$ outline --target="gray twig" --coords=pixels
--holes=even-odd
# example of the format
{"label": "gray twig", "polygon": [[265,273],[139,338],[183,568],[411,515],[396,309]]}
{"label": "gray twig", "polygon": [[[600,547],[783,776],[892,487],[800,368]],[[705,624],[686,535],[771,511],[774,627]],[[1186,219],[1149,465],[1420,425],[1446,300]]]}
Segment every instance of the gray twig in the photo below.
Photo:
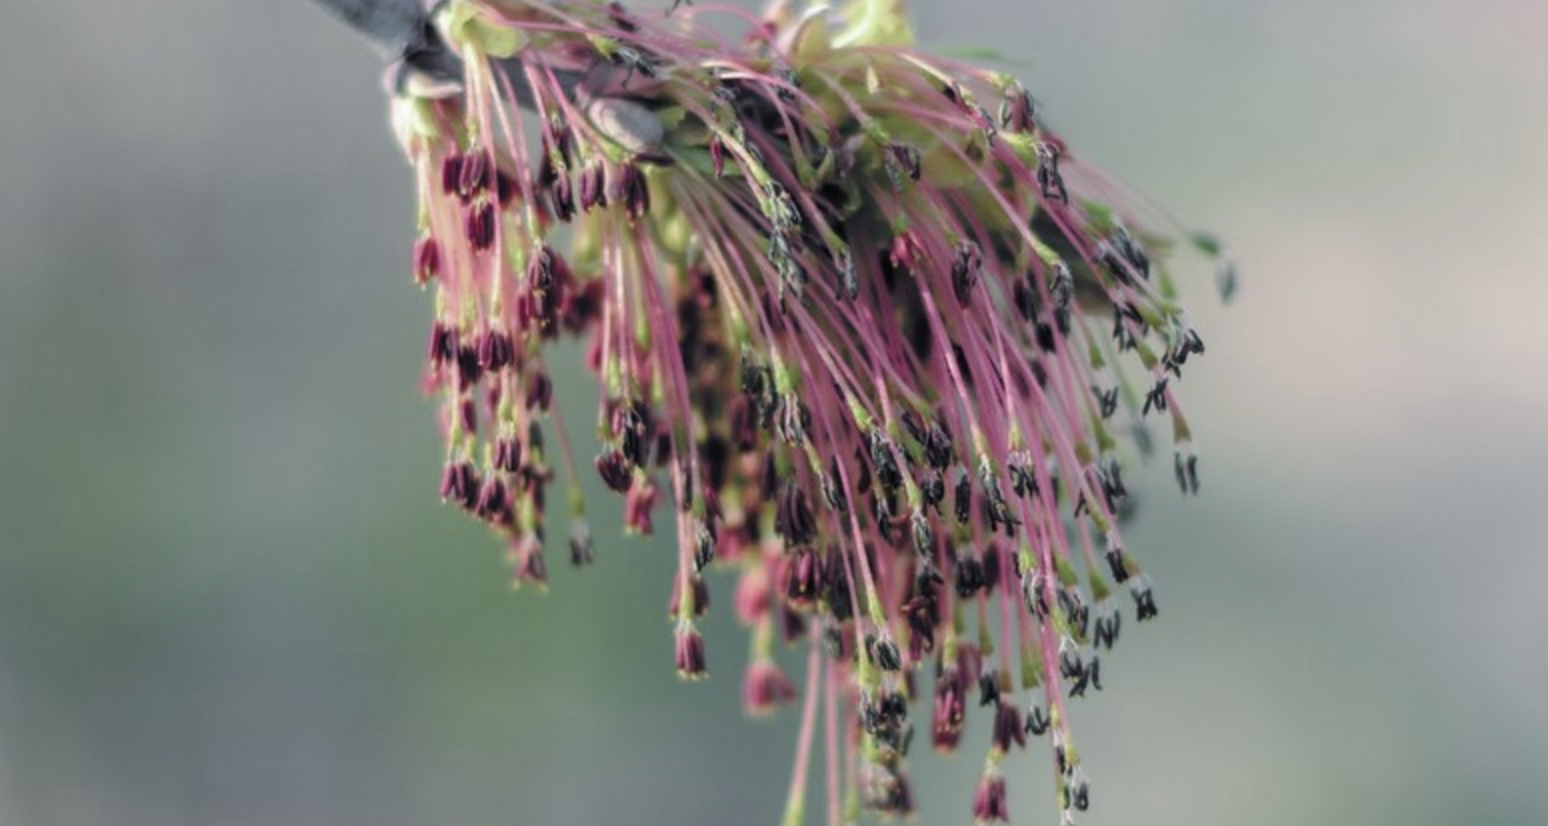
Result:
{"label": "gray twig", "polygon": [[[338,18],[368,38],[387,58],[391,67],[388,81],[395,93],[411,89],[436,89],[447,95],[460,93],[463,73],[462,62],[441,37],[432,20],[431,13],[420,0],[315,0]],[[517,103],[523,107],[532,108],[534,98],[520,60],[512,58],[501,62],[511,80]],[[580,73],[567,70],[554,70],[554,75],[566,95],[572,97],[581,77]]]}

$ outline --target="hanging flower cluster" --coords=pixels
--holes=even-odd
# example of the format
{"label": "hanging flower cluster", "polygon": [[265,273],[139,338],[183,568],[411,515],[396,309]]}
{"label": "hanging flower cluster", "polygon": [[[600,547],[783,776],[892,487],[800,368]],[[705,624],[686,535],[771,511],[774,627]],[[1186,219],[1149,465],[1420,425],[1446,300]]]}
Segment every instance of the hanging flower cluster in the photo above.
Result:
{"label": "hanging flower cluster", "polygon": [[[1002,757],[1036,737],[1047,740],[1063,821],[1089,806],[1090,790],[1065,707],[1102,686],[1102,654],[1119,640],[1125,603],[1139,622],[1158,615],[1155,591],[1118,529],[1126,493],[1119,454],[1151,450],[1142,419],[1170,422],[1179,486],[1197,492],[1197,463],[1174,381],[1204,345],[1179,303],[1163,257],[1179,235],[1142,224],[1138,202],[1078,159],[1039,121],[1032,96],[1014,78],[916,52],[898,0],[853,0],[834,10],[781,3],[762,16],[702,5],[653,14],[582,0],[454,0],[426,10],[426,26],[392,74],[395,126],[416,171],[420,206],[413,278],[435,295],[425,386],[441,400],[446,459],[440,494],[505,536],[517,581],[544,584],[546,495],[555,459],[567,466],[571,561],[580,566],[594,556],[566,422],[550,414],[555,388],[546,344],[567,334],[584,340],[599,386],[595,472],[623,501],[628,531],[651,534],[665,511],[676,541],[674,666],[685,679],[704,677],[710,661],[696,624],[711,604],[704,577],[712,567],[735,573],[734,611],[754,640],[742,695],[755,715],[802,698],[805,706],[786,822],[800,822],[818,709],[824,711],[830,823],[845,822],[860,810],[902,816],[914,805],[905,760],[916,738],[953,751],[974,708],[993,736],[971,813],[981,823],[1008,819]],[[776,639],[810,646],[805,691],[799,693],[772,657]],[[1180,235],[1209,258],[1220,251],[1206,236]],[[738,41],[722,35],[724,17],[747,23]]]}

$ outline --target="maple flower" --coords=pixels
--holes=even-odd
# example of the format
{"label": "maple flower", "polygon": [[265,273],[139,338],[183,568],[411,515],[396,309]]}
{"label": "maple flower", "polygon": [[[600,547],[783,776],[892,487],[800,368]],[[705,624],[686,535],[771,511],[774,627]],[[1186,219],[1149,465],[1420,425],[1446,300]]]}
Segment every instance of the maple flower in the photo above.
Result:
{"label": "maple flower", "polygon": [[[424,386],[440,403],[445,455],[440,494],[506,539],[517,583],[545,583],[544,532],[555,460],[567,470],[571,560],[594,559],[569,426],[551,413],[555,383],[549,343],[570,335],[585,341],[598,388],[594,425],[603,445],[591,464],[607,489],[624,498],[626,530],[647,534],[669,524],[678,554],[670,605],[675,670],[690,680],[711,673],[697,621],[710,608],[706,574],[717,568],[738,576],[733,605],[754,639],[743,702],[756,715],[799,697],[804,704],[786,823],[801,822],[818,707],[825,711],[829,822],[849,816],[848,801],[883,815],[907,814],[914,804],[905,764],[919,713],[937,750],[952,751],[974,716],[993,734],[985,772],[970,809],[979,823],[1008,819],[1001,757],[1037,737],[1049,744],[1062,820],[1090,804],[1066,705],[1102,688],[1099,652],[1118,642],[1125,593],[1138,622],[1159,615],[1153,583],[1122,538],[1125,457],[1150,451],[1147,421],[1170,424],[1179,486],[1198,492],[1197,460],[1175,380],[1205,345],[1179,301],[1167,254],[1181,241],[1220,259],[1214,240],[1182,231],[1087,164],[1041,121],[1033,96],[1013,77],[921,53],[898,0],[851,0],[833,7],[778,2],[763,15],[706,4],[650,13],[582,0],[455,0],[431,4],[330,0],[330,5],[392,48],[392,120],[415,173],[420,208],[410,273],[435,299]],[[771,658],[777,637],[810,647],[804,690],[798,692]],[[725,17],[746,27],[740,40],[723,36]],[[933,691],[917,691],[920,673],[933,673]]]}

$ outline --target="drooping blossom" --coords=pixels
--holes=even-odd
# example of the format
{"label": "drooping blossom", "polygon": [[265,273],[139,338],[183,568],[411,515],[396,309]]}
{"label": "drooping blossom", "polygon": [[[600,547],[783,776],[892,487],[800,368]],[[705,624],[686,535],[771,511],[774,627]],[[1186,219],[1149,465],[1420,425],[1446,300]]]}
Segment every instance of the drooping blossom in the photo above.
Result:
{"label": "drooping blossom", "polygon": [[[440,495],[506,537],[517,581],[543,584],[547,489],[563,465],[575,564],[594,558],[578,479],[590,472],[623,501],[628,531],[674,535],[673,665],[687,679],[712,672],[697,622],[710,607],[708,578],[723,570],[740,579],[729,602],[754,639],[743,699],[756,715],[801,696],[804,709],[786,822],[800,821],[819,708],[823,711],[830,823],[848,799],[882,815],[906,814],[914,804],[905,764],[916,726],[942,751],[955,750],[968,724],[991,731],[989,763],[970,810],[979,823],[1007,820],[1003,755],[1041,739],[1051,751],[1063,820],[1086,808],[1090,795],[1065,707],[1102,688],[1099,653],[1117,643],[1126,600],[1138,622],[1160,613],[1151,580],[1123,539],[1124,460],[1150,450],[1149,426],[1170,425],[1177,481],[1186,494],[1198,491],[1197,462],[1176,381],[1205,345],[1179,301],[1167,254],[1182,241],[1217,259],[1218,243],[1180,230],[1085,162],[1045,125],[1031,93],[1012,77],[917,51],[899,0],[850,0],[832,9],[779,1],[763,15],[699,4],[657,13],[580,0],[412,0],[391,42],[401,57],[389,73],[395,127],[414,169],[420,208],[410,273],[434,298],[424,387],[441,403],[445,459]],[[579,337],[598,386],[594,421],[567,421],[551,413],[557,376],[549,343]],[[799,692],[774,661],[779,639],[808,647],[805,689]],[[588,467],[574,456],[570,428],[594,426],[603,443]]]}

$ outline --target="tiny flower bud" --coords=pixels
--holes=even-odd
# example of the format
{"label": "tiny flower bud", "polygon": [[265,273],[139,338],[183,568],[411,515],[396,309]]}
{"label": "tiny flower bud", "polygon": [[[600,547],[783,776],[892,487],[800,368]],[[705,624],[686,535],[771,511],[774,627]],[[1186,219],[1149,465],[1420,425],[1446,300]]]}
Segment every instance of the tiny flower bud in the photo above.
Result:
{"label": "tiny flower bud", "polygon": [[684,624],[679,626],[675,636],[674,661],[679,677],[686,680],[699,680],[708,677],[703,639],[692,625]]}
{"label": "tiny flower bud", "polygon": [[629,490],[632,483],[632,474],[628,461],[620,451],[615,450],[610,452],[606,452],[598,456],[595,463],[598,472],[607,487],[617,493],[624,493]]}
{"label": "tiny flower bud", "polygon": [[944,753],[953,751],[960,739],[965,713],[965,703],[962,672],[953,664],[944,669],[936,682],[932,721],[932,741],[936,750]]}
{"label": "tiny flower bud", "polygon": [[493,168],[488,151],[475,151],[463,156],[460,165],[460,175],[457,185],[458,194],[466,201],[486,191],[493,180]]}
{"label": "tiny flower bud", "polygon": [[458,348],[457,333],[453,327],[437,321],[432,327],[428,345],[428,357],[432,364],[442,365],[454,363],[458,356]]}
{"label": "tiny flower bud", "polygon": [[503,437],[496,441],[493,462],[495,469],[507,473],[515,473],[521,468],[522,451],[520,442],[513,438]]}
{"label": "tiny flower bud", "polygon": [[808,548],[802,548],[785,557],[783,565],[784,569],[783,577],[785,598],[798,608],[808,608],[823,594],[823,568],[821,560],[815,552]]}
{"label": "tiny flower bud", "polygon": [[810,544],[816,535],[816,524],[814,515],[807,500],[805,491],[792,482],[788,482],[780,493],[775,525],[775,529],[792,547]]}
{"label": "tiny flower bud", "polygon": [[733,597],[733,608],[739,622],[748,626],[754,626],[767,616],[771,603],[769,578],[765,566],[758,564],[745,568],[737,583]]}
{"label": "tiny flower bud", "polygon": [[527,409],[537,411],[548,411],[551,405],[553,396],[553,384],[547,373],[540,368],[532,372],[527,381],[524,402]]}
{"label": "tiny flower bud", "polygon": [[651,535],[653,531],[653,520],[652,513],[659,497],[659,492],[654,483],[647,480],[631,486],[625,498],[624,519],[626,529],[641,535]]}
{"label": "tiny flower bud", "polygon": [[1025,747],[1026,737],[1019,711],[1013,703],[1003,702],[997,706],[992,732],[992,747],[1001,753],[1009,752],[1012,746]]}
{"label": "tiny flower bud", "polygon": [[619,189],[619,198],[624,205],[625,212],[631,220],[637,221],[650,210],[650,195],[646,180],[636,164],[632,163],[623,164]]}
{"label": "tiny flower bud", "polygon": [[580,187],[579,199],[582,212],[589,213],[596,209],[605,207],[607,203],[606,171],[602,162],[598,161],[585,167],[580,174],[579,189]]}
{"label": "tiny flower bud", "polygon": [[471,207],[467,214],[465,228],[466,235],[473,249],[479,252],[487,251],[495,244],[497,219],[494,206],[488,202],[483,202]]}
{"label": "tiny flower bud", "polygon": [[509,512],[510,507],[508,490],[504,481],[496,475],[486,480],[479,493],[475,508],[477,515],[489,521],[497,521]]}
{"label": "tiny flower bud", "polygon": [[443,193],[450,195],[460,195],[463,164],[463,156],[456,154],[449,154],[442,160],[441,169],[441,182]]}
{"label": "tiny flower bud", "polygon": [[783,671],[773,661],[762,659],[753,662],[745,672],[743,686],[743,708],[749,716],[765,716],[771,714],[780,706],[790,703],[796,696],[795,688]]}
{"label": "tiny flower bud", "polygon": [[986,775],[980,780],[972,802],[972,813],[976,824],[982,825],[993,822],[1009,822],[1006,800],[1006,787],[1004,778],[996,773]]}
{"label": "tiny flower bud", "polygon": [[413,251],[414,269],[414,280],[416,284],[423,286],[437,277],[440,269],[440,252],[439,245],[433,237],[427,235],[419,239],[416,243]]}

